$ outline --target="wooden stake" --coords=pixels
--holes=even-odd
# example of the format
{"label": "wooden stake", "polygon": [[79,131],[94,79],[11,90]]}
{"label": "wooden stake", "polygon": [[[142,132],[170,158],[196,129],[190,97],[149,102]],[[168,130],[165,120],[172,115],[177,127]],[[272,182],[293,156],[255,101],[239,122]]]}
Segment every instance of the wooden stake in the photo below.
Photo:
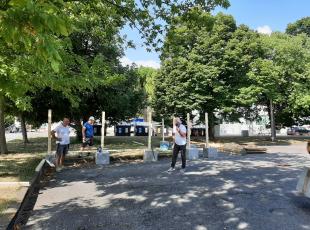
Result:
{"label": "wooden stake", "polygon": [[104,147],[104,143],[105,131],[105,113],[103,110],[102,115],[102,121],[101,136],[101,149],[105,148]]}
{"label": "wooden stake", "polygon": [[164,126],[164,119],[162,119],[162,141],[166,140],[165,139],[165,135]]}
{"label": "wooden stake", "polygon": [[209,129],[208,122],[208,114],[206,111],[205,116],[205,132],[206,140],[205,147],[208,148],[209,146],[209,138],[208,127]]}
{"label": "wooden stake", "polygon": [[173,123],[172,128],[172,136],[174,136],[174,133],[176,129],[175,124],[175,118],[173,115],[172,120]]}
{"label": "wooden stake", "polygon": [[148,124],[149,122],[148,127],[148,150],[151,150],[152,149],[151,146],[152,128],[152,113],[150,109],[149,108],[148,115]]}
{"label": "wooden stake", "polygon": [[47,149],[48,154],[51,154],[52,150],[51,149],[51,137],[52,139],[51,132],[52,116],[52,111],[50,108],[48,111],[48,151]]}
{"label": "wooden stake", "polygon": [[191,145],[190,140],[191,129],[190,126],[190,115],[191,114],[187,113],[187,139],[188,147],[189,149]]}

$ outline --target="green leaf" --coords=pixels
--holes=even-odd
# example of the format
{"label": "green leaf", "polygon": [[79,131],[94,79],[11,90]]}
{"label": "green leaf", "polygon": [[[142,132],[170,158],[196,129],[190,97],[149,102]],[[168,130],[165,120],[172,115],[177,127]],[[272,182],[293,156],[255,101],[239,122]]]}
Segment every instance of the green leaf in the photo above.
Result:
{"label": "green leaf", "polygon": [[53,70],[57,73],[59,72],[59,68],[60,64],[58,61],[52,60],[51,62],[51,66]]}

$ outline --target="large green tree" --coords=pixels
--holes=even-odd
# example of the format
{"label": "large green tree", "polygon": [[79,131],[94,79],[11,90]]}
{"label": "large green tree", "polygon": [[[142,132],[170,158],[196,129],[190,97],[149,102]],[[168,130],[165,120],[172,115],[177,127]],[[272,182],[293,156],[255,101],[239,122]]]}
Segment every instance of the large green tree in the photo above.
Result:
{"label": "large green tree", "polygon": [[[58,51],[62,48],[59,36],[67,36],[71,30],[68,18],[62,10],[62,1],[57,0],[48,2],[46,1],[10,0],[12,1],[2,1],[0,7],[0,153],[7,153],[5,137],[4,124],[5,102],[7,98],[14,101],[17,107],[24,110],[30,107],[29,102],[29,98],[24,95],[29,91],[35,90],[36,87],[40,87],[49,84],[54,81],[50,77],[40,74],[38,70],[53,68],[56,72],[58,64],[62,60]],[[46,63],[51,64],[47,67]]]}
{"label": "large green tree", "polygon": [[[211,129],[215,121],[214,113],[218,112],[231,116],[235,115],[237,106],[234,99],[239,87],[243,85],[246,80],[246,74],[252,61],[259,56],[260,46],[258,39],[259,35],[243,25],[237,27],[233,17],[221,13],[215,16],[202,12],[198,9],[193,9],[190,16],[176,18],[175,22],[168,33],[164,45],[162,57],[162,67],[159,75],[156,79],[155,101],[154,102],[156,109],[161,116],[169,116],[178,114],[184,117],[185,113],[197,110],[201,112],[208,112],[210,115]],[[210,133],[212,136],[212,131],[210,128]]]}
{"label": "large green tree", "polygon": [[[89,23],[93,19],[96,24],[97,34],[103,34],[105,38],[110,37],[114,41],[116,32],[126,24],[138,29],[146,44],[156,47],[160,39],[160,35],[170,23],[172,17],[185,13],[194,6],[198,5],[208,11],[218,5],[226,7],[230,5],[228,0],[188,0],[180,2],[176,1],[154,1],[142,0],[138,2],[131,0],[120,1],[98,0],[91,1],[73,0],[5,0],[0,3],[0,43],[1,47],[0,54],[0,83],[0,153],[7,153],[4,129],[5,100],[8,98],[13,101],[20,110],[27,110],[31,109],[29,93],[37,91],[48,86],[53,90],[60,91],[73,103],[77,100],[76,91],[91,90],[96,83],[100,60],[104,61],[102,55],[91,57],[91,61],[75,56],[76,52],[72,52],[72,45],[66,37],[72,32],[81,32]],[[81,40],[84,46],[93,45],[88,38]],[[118,36],[118,44],[124,40]],[[167,23],[158,23],[158,18]],[[88,65],[92,60],[95,64]],[[81,33],[76,37],[81,37]],[[85,77],[80,78],[81,74]]]}
{"label": "large green tree", "polygon": [[241,104],[246,103],[249,105],[262,105],[270,109],[271,103],[275,110],[276,124],[280,125],[279,120],[284,125],[292,125],[293,120],[297,121],[300,117],[305,117],[310,115],[310,81],[309,72],[310,54],[309,39],[306,35],[290,36],[286,34],[279,33],[275,33],[270,36],[261,36],[263,51],[262,55],[251,63],[251,68],[247,75],[248,77],[248,84],[240,89],[239,100]]}

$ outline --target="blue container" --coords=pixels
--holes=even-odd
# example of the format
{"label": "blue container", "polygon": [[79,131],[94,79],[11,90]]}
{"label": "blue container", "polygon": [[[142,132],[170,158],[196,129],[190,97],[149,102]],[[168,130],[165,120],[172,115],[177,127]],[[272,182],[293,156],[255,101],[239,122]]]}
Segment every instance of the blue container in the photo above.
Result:
{"label": "blue container", "polygon": [[166,151],[169,150],[170,144],[168,141],[160,141],[160,150]]}

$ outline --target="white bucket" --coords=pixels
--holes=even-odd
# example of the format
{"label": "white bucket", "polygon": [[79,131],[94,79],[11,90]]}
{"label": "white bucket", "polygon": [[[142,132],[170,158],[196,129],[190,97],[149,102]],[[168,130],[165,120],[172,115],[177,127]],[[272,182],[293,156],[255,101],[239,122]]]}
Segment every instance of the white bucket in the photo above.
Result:
{"label": "white bucket", "polygon": [[110,158],[108,150],[104,150],[106,149],[102,150],[101,148],[98,148],[96,155],[96,164],[99,165],[103,165],[110,164]]}

